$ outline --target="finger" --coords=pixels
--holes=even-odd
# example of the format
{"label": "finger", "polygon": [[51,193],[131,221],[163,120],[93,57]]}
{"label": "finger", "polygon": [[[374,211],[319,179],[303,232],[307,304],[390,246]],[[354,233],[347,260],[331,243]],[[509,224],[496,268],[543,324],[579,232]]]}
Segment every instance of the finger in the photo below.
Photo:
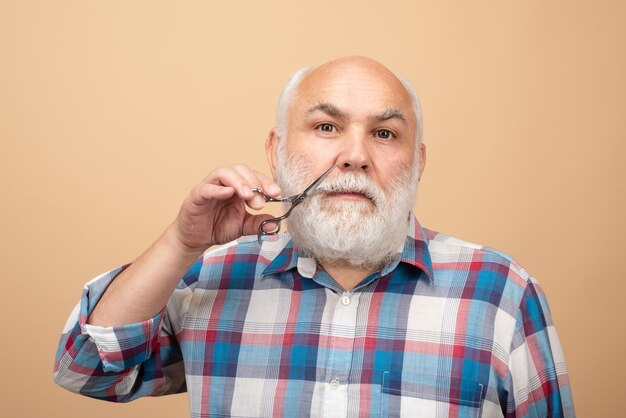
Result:
{"label": "finger", "polygon": [[[251,214],[247,214],[244,220],[242,229],[243,235],[257,235],[259,227],[263,221],[274,218],[273,216],[268,214],[259,214],[255,215]],[[269,222],[264,225],[264,231],[270,233],[278,228],[278,223]]]}
{"label": "finger", "polygon": [[226,200],[232,197],[235,193],[235,189],[230,186],[224,186],[207,183],[198,185],[193,191],[192,194],[192,203],[199,204],[201,205],[213,200]]}
{"label": "finger", "polygon": [[[231,167],[245,180],[245,181],[248,186],[252,189],[260,189],[264,191],[264,182],[267,182],[267,179],[261,179],[259,176],[260,173],[252,170],[244,164],[238,164]],[[246,200],[247,205],[253,209],[258,210],[262,209],[265,205],[266,202],[264,197],[259,193],[255,193],[251,199]]]}
{"label": "finger", "polygon": [[[268,196],[276,198],[281,196],[282,191],[276,182],[264,174],[258,171],[250,171],[247,167],[243,166],[240,172],[241,175],[246,177],[250,183],[251,187],[260,189]],[[249,207],[258,210],[262,209],[266,203],[265,197],[258,193],[258,197],[247,202]],[[240,169],[237,165],[235,168]]]}
{"label": "finger", "polygon": [[254,170],[254,173],[261,185],[262,190],[268,195],[275,198],[279,197],[281,194],[281,189],[276,182],[271,179],[267,176],[260,172]]}
{"label": "finger", "polygon": [[252,199],[255,195],[251,190],[254,186],[250,185],[250,179],[232,166],[228,166],[219,168],[213,171],[206,181],[210,183],[227,187],[231,187],[235,190],[235,194],[241,199],[246,201]]}

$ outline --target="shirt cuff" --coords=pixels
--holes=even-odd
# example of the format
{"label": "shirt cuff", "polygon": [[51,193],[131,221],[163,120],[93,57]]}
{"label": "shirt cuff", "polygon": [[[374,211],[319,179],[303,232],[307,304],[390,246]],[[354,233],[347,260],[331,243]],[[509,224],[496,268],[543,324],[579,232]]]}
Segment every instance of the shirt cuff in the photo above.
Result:
{"label": "shirt cuff", "polygon": [[87,336],[96,344],[104,372],[119,372],[130,369],[146,361],[158,347],[160,331],[166,306],[153,317],[147,320],[130,324],[108,327],[92,325],[87,323],[87,319],[110,284],[128,265],[126,265],[103,274],[86,284],[81,297],[79,323],[82,334]]}

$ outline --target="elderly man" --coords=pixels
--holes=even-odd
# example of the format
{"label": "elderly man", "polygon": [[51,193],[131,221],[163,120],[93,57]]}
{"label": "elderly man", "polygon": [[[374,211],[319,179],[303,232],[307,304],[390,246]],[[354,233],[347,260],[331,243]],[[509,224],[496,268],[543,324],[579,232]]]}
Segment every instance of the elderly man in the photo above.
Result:
{"label": "elderly man", "polygon": [[[412,214],[418,183],[425,164],[421,109],[411,87],[377,62],[361,57],[348,57],[295,73],[279,98],[276,126],[266,141],[267,157],[276,182],[242,164],[215,169],[187,196],[175,221],[143,255],[130,265],[110,271],[87,284],[82,299],[66,324],[55,365],[55,380],[65,388],[93,397],[122,402],[145,396],[189,391],[191,416],[298,416],[543,417],[575,416],[566,367],[545,298],[538,284],[524,269],[502,253],[423,229]],[[262,209],[266,202],[256,188],[273,197],[297,194],[333,165],[331,173],[288,219],[289,232],[257,242],[256,231],[269,214],[249,214],[245,208]],[[227,244],[207,252],[209,246]]]}

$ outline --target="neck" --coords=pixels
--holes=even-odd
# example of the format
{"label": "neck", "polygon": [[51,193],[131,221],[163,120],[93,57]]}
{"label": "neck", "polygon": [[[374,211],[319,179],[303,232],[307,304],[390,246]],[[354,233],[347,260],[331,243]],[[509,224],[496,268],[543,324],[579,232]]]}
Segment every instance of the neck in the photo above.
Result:
{"label": "neck", "polygon": [[330,261],[319,262],[323,268],[345,291],[349,291],[361,282],[365,278],[378,270],[378,268],[366,267],[359,267],[348,264],[344,262]]}

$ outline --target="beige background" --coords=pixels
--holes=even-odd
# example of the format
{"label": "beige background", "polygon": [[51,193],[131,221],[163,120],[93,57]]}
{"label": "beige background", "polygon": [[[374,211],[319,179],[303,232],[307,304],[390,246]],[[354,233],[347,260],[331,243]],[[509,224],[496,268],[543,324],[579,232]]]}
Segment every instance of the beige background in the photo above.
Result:
{"label": "beige background", "polygon": [[267,172],[262,142],[273,121],[273,106],[281,86],[295,69],[348,54],[363,54],[376,58],[414,82],[423,101],[428,161],[417,208],[422,225],[509,252],[540,280],[547,292],[569,364],[579,417],[614,417],[623,400],[625,275],[618,262],[624,260],[625,175],[622,166],[626,135],[626,9],[622,1],[354,1],[215,2],[205,1],[56,1],[0,0],[0,142],[2,317],[0,412],[1,417],[88,417],[189,416],[185,395],[118,405],[83,398],[56,387],[50,379],[58,335],[85,282],[105,270],[133,259],[173,218],[186,192],[217,165],[241,161]]}

